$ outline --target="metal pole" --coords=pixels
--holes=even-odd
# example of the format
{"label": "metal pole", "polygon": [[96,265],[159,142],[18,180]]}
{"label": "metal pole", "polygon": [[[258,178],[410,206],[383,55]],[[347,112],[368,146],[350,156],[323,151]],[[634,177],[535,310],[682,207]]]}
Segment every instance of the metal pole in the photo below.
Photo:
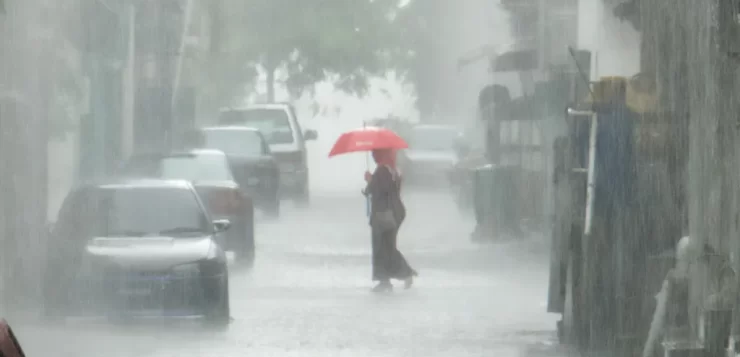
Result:
{"label": "metal pole", "polygon": [[538,60],[538,68],[540,73],[544,73],[546,61],[546,47],[547,43],[546,38],[547,31],[546,26],[546,8],[547,0],[539,0],[538,7],[538,53],[539,51]]}
{"label": "metal pole", "polygon": [[182,69],[185,56],[187,42],[186,42],[188,33],[192,20],[193,7],[194,3],[193,0],[188,0],[185,9],[185,13],[178,52],[174,55],[177,56],[176,67],[174,75],[174,79],[171,102],[172,112],[175,113],[179,89],[182,73]]}
{"label": "metal pole", "polygon": [[591,233],[592,225],[593,208],[595,195],[594,188],[595,190],[595,174],[596,148],[598,128],[598,113],[592,113],[592,116],[589,139],[589,159],[587,170],[588,170],[587,177],[587,190],[584,231],[584,235],[588,237]]}
{"label": "metal pole", "polygon": [[[365,195],[366,201],[366,216],[370,218],[371,210],[371,200],[370,195]],[[366,171],[369,171],[370,160],[369,158],[370,154],[368,151],[366,154],[365,152]],[[365,121],[363,121],[363,128],[364,128],[368,127]]]}

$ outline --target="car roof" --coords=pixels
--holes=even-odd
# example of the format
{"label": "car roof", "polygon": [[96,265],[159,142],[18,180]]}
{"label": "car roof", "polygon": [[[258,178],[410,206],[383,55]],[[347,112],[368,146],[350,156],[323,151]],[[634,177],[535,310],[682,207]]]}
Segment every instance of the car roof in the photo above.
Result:
{"label": "car roof", "polygon": [[132,158],[164,158],[168,157],[189,156],[213,156],[226,157],[226,155],[223,151],[215,149],[207,149],[197,148],[199,149],[182,150],[165,152],[143,153],[133,155]]}
{"label": "car roof", "polygon": [[276,109],[285,110],[290,107],[290,103],[265,103],[261,104],[252,104],[247,106],[239,107],[232,107],[222,108],[220,112],[237,111],[242,111],[256,109]]}
{"label": "car roof", "polygon": [[171,188],[187,190],[192,190],[193,188],[190,182],[186,180],[164,179],[138,178],[118,178],[114,179],[110,179],[102,181],[88,183],[83,186],[107,189],[119,189],[142,188]]}
{"label": "car roof", "polygon": [[251,132],[260,133],[259,129],[247,126],[241,125],[230,125],[226,126],[215,126],[203,127],[199,129],[202,131],[217,131],[221,130],[236,131],[246,131]]}

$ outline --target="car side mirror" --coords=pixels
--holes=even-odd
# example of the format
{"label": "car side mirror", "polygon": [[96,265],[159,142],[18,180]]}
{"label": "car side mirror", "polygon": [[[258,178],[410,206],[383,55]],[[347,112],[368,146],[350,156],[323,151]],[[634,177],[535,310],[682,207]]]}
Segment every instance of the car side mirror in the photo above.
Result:
{"label": "car side mirror", "polygon": [[318,136],[318,133],[314,130],[309,130],[311,129],[307,130],[306,130],[304,134],[304,140],[308,141],[313,140],[317,140]]}
{"label": "car side mirror", "polygon": [[218,220],[214,220],[213,222],[215,233],[221,233],[227,231],[230,227],[230,221],[227,219],[220,219]]}

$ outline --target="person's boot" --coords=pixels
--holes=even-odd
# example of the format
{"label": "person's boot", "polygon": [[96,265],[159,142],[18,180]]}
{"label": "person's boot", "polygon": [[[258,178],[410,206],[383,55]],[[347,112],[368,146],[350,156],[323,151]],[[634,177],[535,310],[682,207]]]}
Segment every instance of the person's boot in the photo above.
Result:
{"label": "person's boot", "polygon": [[372,290],[372,292],[389,292],[393,290],[393,287],[390,281],[380,281]]}
{"label": "person's boot", "polygon": [[418,272],[417,272],[414,270],[413,269],[411,275],[407,277],[404,281],[404,285],[405,289],[408,289],[412,287],[414,281],[414,277],[418,276]]}
{"label": "person's boot", "polygon": [[404,287],[405,289],[409,289],[412,287],[414,278],[413,279],[413,275],[412,275],[408,277],[404,280]]}

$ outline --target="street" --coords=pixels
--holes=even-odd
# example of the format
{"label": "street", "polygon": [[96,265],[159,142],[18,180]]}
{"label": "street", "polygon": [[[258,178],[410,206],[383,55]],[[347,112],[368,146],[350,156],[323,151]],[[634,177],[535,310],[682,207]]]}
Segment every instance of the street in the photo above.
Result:
{"label": "street", "polygon": [[253,271],[232,271],[231,276],[231,313],[233,320],[227,331],[208,330],[191,321],[171,323],[140,323],[118,327],[107,323],[68,322],[64,325],[42,326],[39,321],[11,321],[29,356],[138,356],[161,357],[192,356],[505,356],[553,356],[556,351],[555,316],[546,314],[548,248],[543,237],[481,245],[470,243],[469,234],[473,227],[472,219],[461,215],[445,193],[406,192],[409,217],[399,237],[399,247],[420,274],[412,290],[404,290],[400,283],[392,294],[374,294],[370,292],[370,241],[363,198],[359,195],[316,192],[309,209],[299,209],[286,202],[281,219],[259,223],[257,261]]}

